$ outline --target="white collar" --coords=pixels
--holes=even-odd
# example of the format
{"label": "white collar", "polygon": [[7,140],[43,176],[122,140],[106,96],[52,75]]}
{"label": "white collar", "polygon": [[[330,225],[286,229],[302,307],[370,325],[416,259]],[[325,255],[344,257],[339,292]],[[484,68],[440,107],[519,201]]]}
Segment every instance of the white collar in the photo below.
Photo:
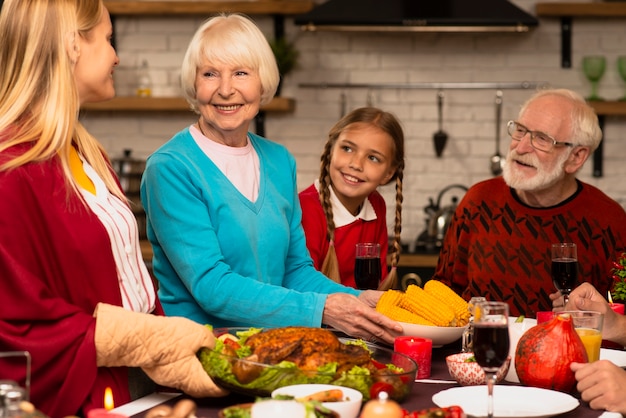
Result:
{"label": "white collar", "polygon": [[[330,187],[330,198],[333,214],[333,218],[336,228],[344,226],[352,223],[358,219],[361,219],[365,221],[369,221],[377,219],[376,213],[368,198],[366,198],[358,214],[355,216],[350,213],[340,201],[337,197],[332,187]],[[317,178],[314,183],[316,189],[319,193],[319,181]]]}

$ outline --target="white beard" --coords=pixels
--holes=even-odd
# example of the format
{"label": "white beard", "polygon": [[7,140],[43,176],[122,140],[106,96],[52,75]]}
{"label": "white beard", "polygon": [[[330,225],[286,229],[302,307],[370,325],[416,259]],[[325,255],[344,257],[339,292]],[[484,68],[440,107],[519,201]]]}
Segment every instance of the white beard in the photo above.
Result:
{"label": "white beard", "polygon": [[[534,154],[519,155],[515,150],[510,150],[505,164],[503,170],[503,177],[507,185],[514,189],[522,191],[534,191],[543,190],[549,188],[557,183],[565,177],[564,165],[570,153],[564,153],[556,160],[552,169],[546,170],[542,164]],[[536,174],[531,177],[527,177],[525,173],[517,169],[514,159],[536,168]]]}

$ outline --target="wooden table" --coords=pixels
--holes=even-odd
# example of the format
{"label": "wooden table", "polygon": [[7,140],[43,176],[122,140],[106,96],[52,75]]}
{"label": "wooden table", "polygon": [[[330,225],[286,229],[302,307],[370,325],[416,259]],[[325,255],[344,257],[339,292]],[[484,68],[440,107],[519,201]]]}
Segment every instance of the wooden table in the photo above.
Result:
{"label": "wooden table", "polygon": [[[420,381],[414,383],[410,397],[400,405],[406,409],[412,411],[436,406],[432,401],[432,396],[439,391],[460,386],[450,378],[445,361],[445,356],[460,351],[460,343],[454,343],[440,348],[433,349],[433,362],[431,368],[431,381],[438,381],[433,383]],[[232,394],[224,398],[215,398],[193,399],[198,406],[197,417],[202,418],[217,418],[219,410],[231,405],[250,402],[255,399],[241,395]],[[582,400],[580,405],[575,409],[558,417],[563,418],[598,418],[603,412],[590,409]],[[179,400],[183,398],[183,394],[166,401],[166,404],[173,405]],[[135,413],[131,418],[144,418],[145,411]],[[511,383],[503,382],[502,384],[510,385]]]}

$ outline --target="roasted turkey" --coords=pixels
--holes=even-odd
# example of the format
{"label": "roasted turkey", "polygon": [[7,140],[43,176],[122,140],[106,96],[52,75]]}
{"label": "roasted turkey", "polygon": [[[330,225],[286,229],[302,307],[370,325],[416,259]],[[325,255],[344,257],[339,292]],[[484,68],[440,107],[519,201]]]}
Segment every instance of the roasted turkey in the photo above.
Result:
{"label": "roasted turkey", "polygon": [[[274,365],[284,361],[294,362],[300,370],[316,372],[318,368],[332,362],[337,364],[337,373],[349,370],[355,366],[368,367],[373,373],[377,370],[372,362],[370,354],[366,349],[358,345],[342,343],[332,331],[326,329],[302,327],[283,327],[285,328],[269,329],[251,336],[244,343],[251,348],[251,355],[244,360],[260,363]],[[246,383],[256,379],[262,370],[261,366],[256,367],[242,361],[234,360],[233,367],[233,372],[241,383]]]}

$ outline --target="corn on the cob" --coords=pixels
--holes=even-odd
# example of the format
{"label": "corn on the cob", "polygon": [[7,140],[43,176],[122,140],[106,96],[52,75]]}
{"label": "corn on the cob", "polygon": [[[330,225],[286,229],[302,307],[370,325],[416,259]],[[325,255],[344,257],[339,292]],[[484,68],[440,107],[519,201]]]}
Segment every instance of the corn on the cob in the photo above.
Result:
{"label": "corn on the cob", "polygon": [[401,302],[401,307],[423,317],[432,322],[437,326],[456,326],[456,320],[454,312],[447,306],[441,303],[439,299],[427,292],[417,285],[409,285]]}
{"label": "corn on the cob", "polygon": [[445,284],[438,280],[428,280],[424,286],[424,290],[428,293],[434,296],[447,306],[454,312],[456,320],[456,326],[465,326],[469,321],[470,314],[468,308],[468,303],[449,287]]}
{"label": "corn on the cob", "polygon": [[393,320],[407,323],[434,326],[434,324],[426,319],[405,309],[400,306],[401,302],[404,297],[402,292],[394,290],[385,291],[377,303],[376,310],[379,312]]}

